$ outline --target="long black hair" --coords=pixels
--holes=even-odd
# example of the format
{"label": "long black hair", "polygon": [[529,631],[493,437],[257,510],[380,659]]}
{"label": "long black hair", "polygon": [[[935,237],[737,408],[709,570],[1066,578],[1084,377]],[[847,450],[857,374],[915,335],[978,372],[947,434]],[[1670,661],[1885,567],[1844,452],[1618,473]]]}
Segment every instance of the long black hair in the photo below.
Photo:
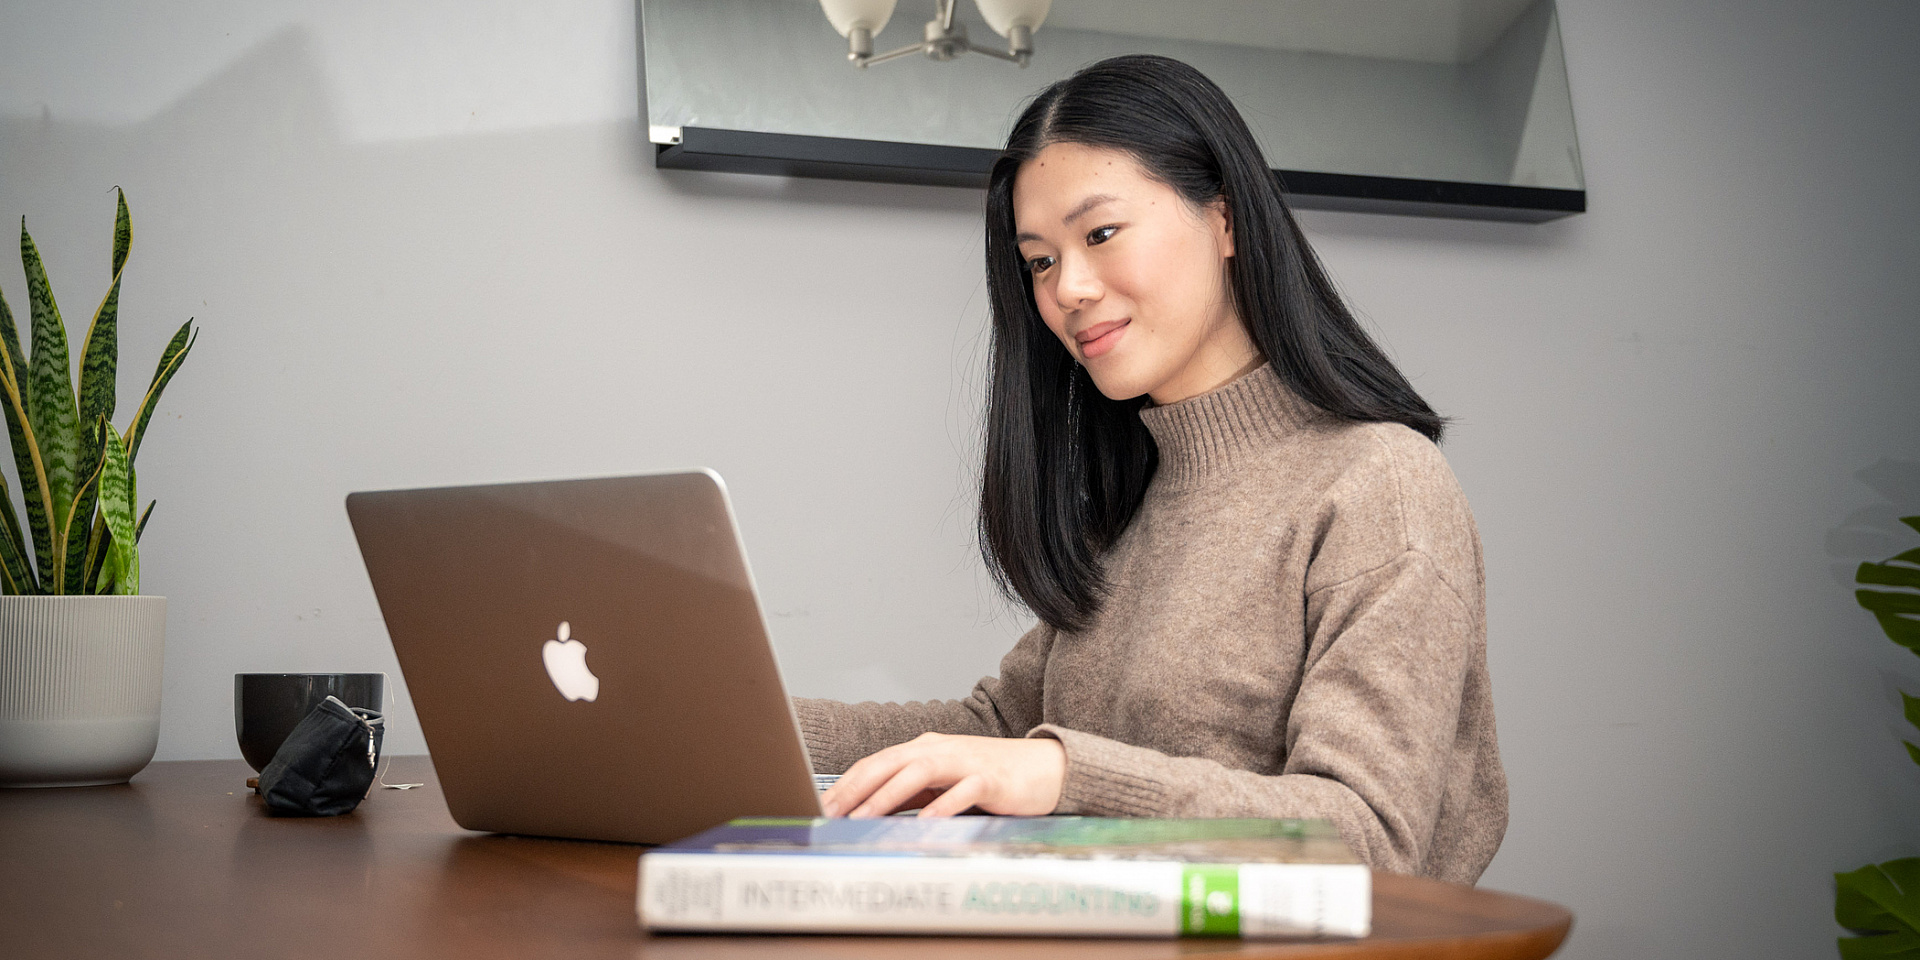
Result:
{"label": "long black hair", "polygon": [[1065,142],[1122,151],[1197,207],[1224,198],[1235,243],[1229,269],[1232,300],[1252,340],[1288,389],[1329,414],[1350,420],[1400,422],[1438,442],[1445,424],[1357,323],[1297,225],[1249,129],[1224,92],[1196,69],[1175,59],[1132,54],[1099,61],[1041,91],[1021,114],[992,170],[986,197],[986,271],[993,322],[980,519],[981,552],[999,585],[1054,628],[1071,631],[1088,625],[1107,591],[1102,558],[1136,512],[1157,465],[1157,448],[1137,415],[1147,399],[1108,400],[1045,325],[1034,302],[1032,279],[1017,250],[1012,195],[1018,169],[1048,145]]}

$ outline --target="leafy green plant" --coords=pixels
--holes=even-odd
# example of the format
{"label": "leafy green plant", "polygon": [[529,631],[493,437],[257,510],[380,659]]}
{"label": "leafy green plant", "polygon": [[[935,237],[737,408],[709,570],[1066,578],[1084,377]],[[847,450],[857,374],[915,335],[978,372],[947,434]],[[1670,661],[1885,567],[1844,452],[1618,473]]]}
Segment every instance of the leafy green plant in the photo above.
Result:
{"label": "leafy green plant", "polygon": [[1920,858],[1903,858],[1836,875],[1836,894],[1835,917],[1840,924],[1861,935],[1839,938],[1838,945],[1842,960],[1873,960],[1920,957]]}
{"label": "leafy green plant", "polygon": [[[1903,858],[1836,875],[1835,921],[1859,935],[1838,940],[1842,960],[1879,960],[1883,958],[1920,958],[1920,858]],[[1855,581],[1864,586],[1897,589],[1858,589],[1855,596],[1860,605],[1874,614],[1889,639],[1920,656],[1920,547],[1878,563],[1861,563]],[[1906,720],[1920,729],[1920,699],[1901,691]],[[1920,746],[1903,741],[1911,760],[1920,765]],[[1920,532],[1920,515],[1900,518],[1908,526]]]}
{"label": "leafy green plant", "polygon": [[28,525],[24,533],[4,477],[0,475],[0,592],[7,594],[138,594],[139,587],[138,540],[154,507],[139,512],[134,461],[161,392],[187,356],[197,335],[190,318],[167,344],[140,406],[123,433],[109,422],[117,402],[118,296],[131,241],[130,219],[123,192],[119,191],[112,254],[112,282],[93,318],[81,348],[78,387],[74,387],[67,335],[40,257],[22,218],[21,253],[26,276],[31,324],[31,358],[21,352],[14,316],[0,293],[0,410],[4,411]]}

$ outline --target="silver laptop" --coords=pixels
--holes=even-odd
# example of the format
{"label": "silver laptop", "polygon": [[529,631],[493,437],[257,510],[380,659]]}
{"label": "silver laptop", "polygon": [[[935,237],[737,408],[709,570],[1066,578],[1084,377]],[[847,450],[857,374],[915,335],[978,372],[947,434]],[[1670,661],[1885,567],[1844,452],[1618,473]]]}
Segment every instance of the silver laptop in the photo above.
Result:
{"label": "silver laptop", "polygon": [[470,830],[645,843],[668,842],[740,816],[819,816],[821,811],[807,756],[775,659],[723,483],[711,470],[613,478],[357,493],[347,496],[346,507],[452,816]]}

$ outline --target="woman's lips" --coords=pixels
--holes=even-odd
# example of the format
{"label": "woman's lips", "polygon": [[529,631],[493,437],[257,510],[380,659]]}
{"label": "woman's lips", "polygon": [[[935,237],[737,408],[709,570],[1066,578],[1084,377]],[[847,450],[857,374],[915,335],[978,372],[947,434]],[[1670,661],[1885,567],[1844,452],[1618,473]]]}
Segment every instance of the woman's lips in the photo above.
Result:
{"label": "woman's lips", "polygon": [[1112,350],[1117,344],[1130,322],[1129,318],[1097,324],[1076,334],[1076,339],[1080,346],[1083,358],[1092,359]]}

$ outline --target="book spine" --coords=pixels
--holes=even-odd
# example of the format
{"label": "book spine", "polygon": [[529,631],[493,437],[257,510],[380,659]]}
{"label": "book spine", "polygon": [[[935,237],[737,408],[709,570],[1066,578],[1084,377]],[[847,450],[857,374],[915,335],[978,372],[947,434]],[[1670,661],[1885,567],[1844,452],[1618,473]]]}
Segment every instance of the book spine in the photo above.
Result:
{"label": "book spine", "polygon": [[1365,866],[1349,864],[1197,864],[1155,861],[782,854],[719,854],[688,852],[650,852],[640,857],[637,908],[641,926],[651,930],[763,932],[1248,937],[1365,936],[1370,928],[1371,877]]}

